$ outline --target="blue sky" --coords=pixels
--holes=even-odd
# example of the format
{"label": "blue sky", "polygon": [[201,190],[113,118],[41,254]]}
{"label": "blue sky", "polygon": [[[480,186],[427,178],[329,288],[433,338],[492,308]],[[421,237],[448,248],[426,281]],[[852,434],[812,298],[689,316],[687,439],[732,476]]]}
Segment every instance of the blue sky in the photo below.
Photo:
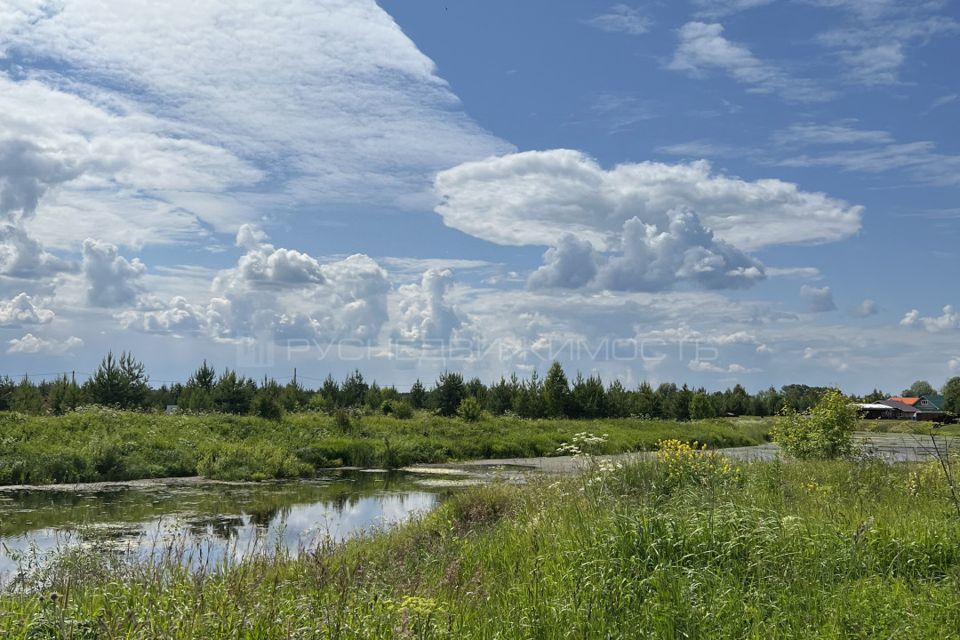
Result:
{"label": "blue sky", "polygon": [[753,389],[794,382],[897,391],[919,377],[938,383],[960,370],[958,270],[960,151],[958,143],[960,14],[953,1],[743,0],[618,3],[289,0],[284,3],[203,1],[160,9],[144,1],[77,3],[19,0],[0,10],[0,373],[89,372],[108,348],[133,350],[159,381],[183,379],[203,357],[250,374],[287,376],[296,366],[306,381],[359,368],[400,388],[449,368],[487,379],[545,368],[555,356],[572,369],[636,382],[678,381],[715,388],[740,382]]}

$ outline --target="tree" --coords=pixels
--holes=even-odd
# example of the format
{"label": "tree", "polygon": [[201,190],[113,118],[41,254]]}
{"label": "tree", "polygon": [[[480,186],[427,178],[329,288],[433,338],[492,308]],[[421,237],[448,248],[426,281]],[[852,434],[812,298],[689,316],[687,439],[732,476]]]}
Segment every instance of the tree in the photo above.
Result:
{"label": "tree", "polygon": [[356,370],[344,380],[340,390],[340,406],[347,407],[351,407],[362,406],[365,401],[366,394],[369,388],[362,375],[359,370]]}
{"label": "tree", "polygon": [[652,387],[649,382],[643,381],[639,386],[636,395],[636,408],[638,415],[644,416],[650,418],[658,418],[662,417],[662,411],[657,392]]}
{"label": "tree", "polygon": [[122,352],[119,359],[115,357],[111,350],[102,361],[92,377],[86,382],[85,389],[92,401],[96,404],[124,409],[137,409],[144,406],[148,390],[148,381],[143,364],[134,358],[130,353]]}
{"label": "tree", "polygon": [[826,391],[816,406],[803,414],[787,407],[776,420],[773,432],[773,439],[790,455],[799,459],[827,459],[848,457],[854,453],[855,449],[852,438],[858,419],[856,410],[838,389]]}
{"label": "tree", "polygon": [[421,381],[417,379],[410,389],[409,396],[409,403],[411,407],[418,410],[425,408],[427,401],[427,392]]}
{"label": "tree", "polygon": [[451,416],[455,415],[460,404],[466,395],[462,374],[455,372],[444,372],[439,378],[431,395],[432,404],[441,415],[447,416]]}
{"label": "tree", "polygon": [[693,396],[690,401],[689,411],[691,419],[696,420],[706,419],[716,417],[717,413],[712,401],[704,390],[700,388]]}
{"label": "tree", "polygon": [[960,415],[960,377],[954,377],[947,381],[942,390],[942,394],[944,397],[944,410]]}
{"label": "tree", "polygon": [[483,408],[480,402],[475,396],[467,395],[461,402],[457,410],[457,415],[466,422],[475,422],[481,420],[483,413]]}
{"label": "tree", "polygon": [[214,410],[213,392],[216,380],[215,370],[204,360],[202,364],[190,377],[184,387],[178,404],[181,409],[193,412],[206,412]]}
{"label": "tree", "polygon": [[633,405],[631,395],[624,387],[620,380],[616,379],[609,386],[606,393],[607,416],[613,418],[625,418],[631,415]]}
{"label": "tree", "polygon": [[235,371],[227,369],[219,378],[212,392],[213,405],[218,412],[242,415],[249,413],[257,391],[254,381],[247,378],[238,376]]}
{"label": "tree", "polygon": [[56,415],[61,415],[75,409],[81,404],[82,396],[79,386],[64,375],[56,379],[50,388],[48,396],[48,405],[51,411]]}
{"label": "tree", "polygon": [[25,376],[13,391],[10,400],[10,408],[14,411],[31,414],[39,414],[43,407],[43,397],[38,387],[30,382],[31,381]]}
{"label": "tree", "polygon": [[554,360],[549,370],[543,385],[543,391],[545,410],[548,417],[557,418],[568,417],[571,406],[571,393],[568,381],[560,363]]}
{"label": "tree", "polygon": [[574,417],[586,418],[590,419],[604,417],[606,413],[606,393],[601,379],[597,376],[592,375],[585,380],[579,372],[577,378],[574,382],[571,394],[574,408],[572,412]]}
{"label": "tree", "polygon": [[323,399],[325,406],[332,408],[340,405],[340,386],[329,373],[324,380],[321,388],[319,392]]}
{"label": "tree", "polygon": [[935,390],[929,382],[922,380],[918,380],[912,384],[910,388],[903,391],[903,397],[916,398],[935,394]]}
{"label": "tree", "polygon": [[[509,383],[502,376],[500,381],[491,386],[487,395],[486,405],[488,410],[495,415],[502,415],[513,408],[516,385]],[[513,377],[514,383],[516,379]]]}

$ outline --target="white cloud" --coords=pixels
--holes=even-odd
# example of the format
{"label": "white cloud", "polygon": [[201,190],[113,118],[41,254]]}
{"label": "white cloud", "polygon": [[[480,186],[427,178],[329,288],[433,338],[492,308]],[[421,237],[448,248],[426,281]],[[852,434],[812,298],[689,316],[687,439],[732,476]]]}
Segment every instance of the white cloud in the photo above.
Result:
{"label": "white cloud", "polygon": [[638,10],[625,4],[615,4],[607,12],[598,15],[586,21],[587,24],[604,31],[625,33],[631,35],[639,35],[645,33],[650,29],[651,21]]}
{"label": "white cloud", "polygon": [[[0,139],[13,130],[83,169],[60,200],[42,205],[37,215],[49,220],[48,208],[83,205],[80,215],[57,221],[66,228],[95,219],[116,235],[93,234],[119,244],[118,235],[145,244],[185,239],[206,225],[218,231],[235,231],[240,224],[251,221],[260,206],[279,211],[317,202],[361,201],[391,206],[426,190],[434,170],[513,148],[473,124],[431,62],[373,0],[293,0],[275,8],[253,0],[178,0],[160,6],[147,0],[111,0],[95,3],[48,3],[41,0],[24,0],[20,9],[3,13],[0,54],[20,66],[18,75],[0,73]],[[143,220],[124,217],[125,206],[154,211],[146,230]],[[34,60],[56,60],[57,64],[31,69]],[[47,242],[46,227],[36,228],[39,240]]]}
{"label": "white cloud", "polygon": [[746,46],[730,41],[723,36],[724,27],[720,23],[688,22],[679,29],[680,42],[668,69],[684,72],[695,77],[701,77],[707,69],[719,69],[726,72],[738,83],[749,85],[751,91],[757,93],[774,93],[788,100],[800,102],[814,102],[832,99],[832,93],[806,79],[792,77],[778,67],[759,60]]}
{"label": "white cloud", "polygon": [[531,289],[550,288],[576,288],[585,286],[593,280],[597,273],[597,263],[599,258],[589,241],[579,239],[568,233],[560,239],[558,245],[547,250],[544,255],[544,264],[531,274],[528,280],[528,285]]}
{"label": "white cloud", "polygon": [[601,287],[612,290],[630,290],[653,291],[666,289],[678,283],[689,282],[708,289],[740,288],[747,287],[764,278],[764,272],[761,264],[729,244],[715,240],[711,231],[703,227],[697,215],[689,210],[675,209],[667,212],[667,223],[661,227],[643,222],[637,217],[624,223],[623,255],[613,257],[602,267],[598,279]]}
{"label": "white cloud", "polygon": [[775,0],[692,0],[692,4],[698,7],[697,15],[702,17],[711,18],[722,17],[766,5],[771,4]]}
{"label": "white cloud", "polygon": [[800,290],[800,296],[808,311],[815,313],[822,313],[836,310],[836,306],[831,288],[826,286],[819,288],[807,285],[803,285]]}
{"label": "white cloud", "polygon": [[960,356],[951,358],[948,362],[948,367],[951,372],[960,372]]}
{"label": "white cloud", "polygon": [[148,333],[177,334],[200,332],[205,330],[208,322],[205,309],[193,305],[181,296],[175,296],[167,304],[157,305],[157,308],[138,311],[126,311],[118,314],[118,318],[125,328],[134,328]]}
{"label": "white cloud", "polygon": [[22,227],[12,224],[0,223],[0,275],[29,279],[38,279],[47,277],[72,268],[71,264],[58,258],[45,250],[41,243],[26,232]]}
{"label": "white cloud", "polygon": [[930,141],[879,145],[868,147],[842,150],[814,155],[798,155],[779,161],[784,166],[806,167],[813,166],[833,166],[845,171],[853,171],[869,173],[879,173],[895,170],[903,170],[918,181],[945,186],[960,185],[960,155],[945,154],[937,152],[935,143]]}
{"label": "white cloud", "polygon": [[243,226],[238,233],[237,244],[247,249],[234,268],[222,270],[214,278],[210,298],[199,302],[175,295],[169,303],[141,302],[141,308],[119,314],[118,318],[124,326],[151,333],[202,333],[221,341],[243,341],[262,336],[269,336],[277,340],[302,340],[324,342],[339,340],[350,340],[366,344],[375,342],[388,318],[387,299],[390,287],[386,272],[372,259],[364,255],[353,255],[341,260],[323,263],[308,254],[268,244],[264,233],[253,227]]}
{"label": "white cloud", "polygon": [[8,342],[9,346],[7,350],[9,354],[19,353],[26,354],[41,354],[62,355],[72,350],[82,347],[84,343],[82,339],[72,336],[64,340],[50,339],[45,339],[37,337],[29,333],[20,338],[16,338],[12,339]]}
{"label": "white cloud", "polygon": [[83,257],[82,268],[87,287],[87,303],[96,307],[115,307],[134,304],[142,288],[140,280],[146,271],[146,267],[137,257],[130,261],[119,255],[116,245],[87,238],[83,243]]}
{"label": "white cloud", "polygon": [[819,34],[817,39],[822,45],[835,51],[844,68],[847,79],[867,85],[897,84],[906,56],[906,49],[916,43],[925,44],[938,36],[960,33],[960,24],[952,17],[938,13],[945,3],[939,2],[896,2],[885,0],[813,0],[814,4],[841,9],[850,15],[847,23]]}
{"label": "white cloud", "polygon": [[859,144],[884,144],[893,142],[893,138],[889,132],[878,130],[869,130],[859,129],[846,123],[832,124],[797,123],[773,134],[774,141],[783,145],[836,145]]}
{"label": "white cloud", "polygon": [[859,230],[862,208],[820,193],[801,191],[796,184],[774,179],[751,181],[713,174],[707,161],[676,164],[649,162],[622,164],[606,171],[591,158],[575,150],[559,150],[531,151],[462,164],[438,173],[433,188],[442,201],[436,209],[447,225],[485,240],[505,245],[537,245],[556,246],[567,233],[588,241],[598,250],[619,249],[624,223],[633,218],[664,228],[668,225],[667,211],[684,207],[696,212],[702,221],[721,240],[747,251],[772,245],[833,241],[847,237]]}
{"label": "white cloud", "polygon": [[266,235],[260,230],[249,225],[243,225],[238,232],[237,245],[248,250],[240,259],[236,269],[245,281],[265,285],[288,286],[300,286],[314,284],[323,284],[324,279],[322,266],[316,259],[304,253],[289,249],[277,248],[270,244],[265,243]]}
{"label": "white cloud", "polygon": [[424,273],[420,283],[400,286],[397,292],[399,300],[399,314],[394,331],[394,338],[404,343],[427,344],[431,343],[435,344],[449,341],[454,331],[462,326],[462,321],[455,308],[445,301],[445,297],[453,284],[453,275],[451,271],[430,269]]}
{"label": "white cloud", "polygon": [[858,305],[849,310],[850,315],[859,318],[866,318],[878,314],[880,310],[879,304],[874,300],[870,299],[866,299]]}
{"label": "white cloud", "polygon": [[912,310],[906,314],[900,323],[902,326],[922,328],[929,332],[935,333],[952,330],[960,329],[960,314],[950,305],[946,305],[941,316],[933,317],[923,317],[918,310]]}
{"label": "white cloud", "polygon": [[10,300],[0,300],[0,327],[15,327],[23,325],[37,325],[50,323],[55,318],[55,313],[51,310],[40,307],[27,293],[21,293]]}
{"label": "white cloud", "polygon": [[760,371],[759,369],[751,368],[735,363],[733,363],[725,367],[706,360],[693,360],[688,363],[688,367],[691,371],[703,373],[738,374],[754,373]]}

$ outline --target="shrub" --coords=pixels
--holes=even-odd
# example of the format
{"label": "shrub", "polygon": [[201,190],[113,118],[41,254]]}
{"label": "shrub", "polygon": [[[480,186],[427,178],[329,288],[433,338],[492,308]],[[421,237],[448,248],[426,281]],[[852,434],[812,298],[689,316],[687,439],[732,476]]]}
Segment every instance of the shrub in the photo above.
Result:
{"label": "shrub", "polygon": [[275,399],[270,397],[265,394],[261,394],[254,399],[253,406],[253,411],[256,416],[269,420],[278,421],[282,420],[283,414],[283,410],[279,402]]}
{"label": "shrub", "polygon": [[414,409],[409,403],[402,401],[394,403],[393,414],[396,418],[404,420],[412,419],[414,416]]}
{"label": "shrub", "polygon": [[483,407],[477,399],[471,396],[468,396],[460,402],[457,413],[461,419],[470,422],[475,422],[481,420],[483,413]]}
{"label": "shrub", "polygon": [[855,451],[852,435],[857,423],[857,413],[838,389],[826,392],[815,406],[807,412],[799,413],[789,407],[784,409],[776,420],[772,435],[775,442],[779,444],[788,455],[798,459],[829,459],[850,457]]}

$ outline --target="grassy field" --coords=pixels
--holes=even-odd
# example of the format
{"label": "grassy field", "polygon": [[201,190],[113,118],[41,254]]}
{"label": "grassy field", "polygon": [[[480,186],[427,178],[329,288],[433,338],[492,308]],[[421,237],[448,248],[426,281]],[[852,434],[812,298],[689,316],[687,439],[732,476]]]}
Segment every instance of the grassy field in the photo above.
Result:
{"label": "grassy field", "polygon": [[960,524],[936,464],[887,465],[875,462],[755,463],[732,467],[718,458],[687,456],[681,452],[669,459],[618,468],[599,464],[589,473],[561,480],[543,479],[526,486],[488,486],[460,493],[423,520],[397,530],[291,558],[263,558],[190,576],[179,569],[174,556],[154,566],[126,566],[88,553],[75,556],[0,596],[0,638],[47,638],[543,638],[948,638],[960,635]]}
{"label": "grassy field", "polygon": [[58,416],[31,417],[13,413],[0,413],[0,485],[80,482],[202,475],[214,479],[241,480],[312,476],[318,469],[341,466],[400,467],[411,464],[466,459],[555,455],[559,446],[581,431],[608,435],[599,453],[616,453],[652,449],[658,440],[674,437],[718,447],[757,444],[767,439],[771,423],[758,419],[718,420],[687,422],[624,420],[528,420],[487,417],[475,423],[420,412],[408,421],[386,416],[354,417],[346,424],[326,415],[311,413],[286,415],[281,422],[229,415],[171,416],[94,409]]}

